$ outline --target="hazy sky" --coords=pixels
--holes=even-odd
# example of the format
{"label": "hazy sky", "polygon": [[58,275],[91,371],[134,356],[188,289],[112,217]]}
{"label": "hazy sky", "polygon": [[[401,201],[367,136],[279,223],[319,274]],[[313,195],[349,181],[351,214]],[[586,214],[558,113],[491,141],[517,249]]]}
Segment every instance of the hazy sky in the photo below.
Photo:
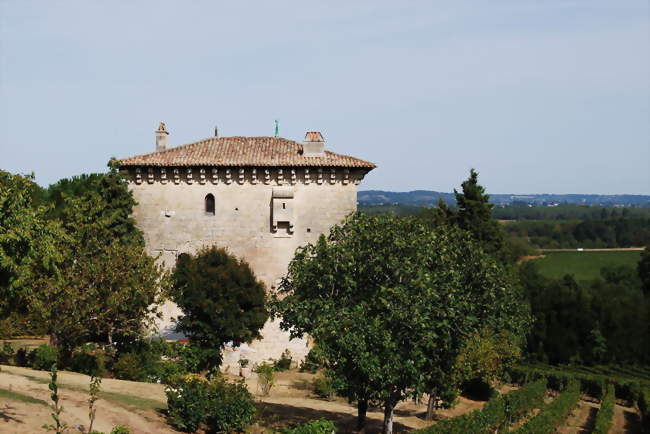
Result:
{"label": "hazy sky", "polygon": [[493,193],[650,193],[650,8],[647,0],[326,1],[55,1],[0,0],[0,169],[34,174],[43,186],[74,174],[103,170],[110,156],[123,157],[154,151],[154,131],[162,120],[171,132],[170,144],[177,145],[210,137],[217,123],[221,135],[273,135],[274,119],[280,120],[280,136],[301,141],[306,130],[321,130],[327,141],[327,149],[373,161],[379,166],[363,181],[361,188],[400,191],[419,189],[449,191],[466,178],[471,167],[478,168],[480,181]]}

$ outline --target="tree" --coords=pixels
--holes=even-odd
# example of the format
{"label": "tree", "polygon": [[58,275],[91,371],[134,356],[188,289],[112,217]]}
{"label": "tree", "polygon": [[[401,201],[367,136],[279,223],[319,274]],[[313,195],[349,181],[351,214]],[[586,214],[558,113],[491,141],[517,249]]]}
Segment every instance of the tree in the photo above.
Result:
{"label": "tree", "polygon": [[650,245],[643,250],[639,263],[637,267],[638,273],[642,283],[642,287],[643,291],[646,296],[650,296]]}
{"label": "tree", "polygon": [[232,341],[236,344],[248,342],[260,337],[260,331],[269,316],[265,305],[266,295],[264,285],[258,281],[247,263],[232,256],[223,248],[212,247],[203,249],[195,255],[185,254],[179,255],[173,275],[173,299],[185,314],[178,319],[177,329],[189,336],[191,340],[203,348],[216,349],[212,359],[212,364],[217,367],[221,361],[221,351],[225,343]]}
{"label": "tree", "polygon": [[39,188],[33,181],[33,176],[14,175],[0,170],[0,317],[4,317],[11,312],[25,306],[19,306],[20,295],[30,290],[29,278],[36,269],[45,274],[54,275],[57,269],[57,265],[63,257],[56,247],[56,241],[64,236],[60,224],[47,220],[49,208],[45,206],[39,206],[34,203]]}
{"label": "tree", "polygon": [[444,226],[430,230],[415,218],[354,215],[341,225],[333,227],[328,237],[321,236],[317,242],[298,249],[273,303],[274,311],[282,320],[280,325],[295,337],[308,334],[315,339],[323,353],[329,370],[340,393],[358,402],[359,420],[362,425],[369,400],[381,400],[384,410],[384,433],[392,432],[393,409],[401,399],[435,389],[447,390],[453,378],[445,374],[454,363],[466,338],[484,327],[512,330],[519,337],[528,323],[518,292],[503,269],[481,250],[468,234],[454,227]]}
{"label": "tree", "polygon": [[135,203],[123,177],[113,168],[96,181],[97,185],[78,196],[63,194],[59,210],[63,234],[55,239],[55,249],[59,255],[56,274],[40,267],[31,267],[28,273],[29,289],[20,292],[20,305],[24,306],[31,320],[44,326],[49,334],[52,344],[59,349],[63,359],[68,358],[75,346],[90,340],[101,342],[130,339],[142,334],[152,322],[157,311],[157,306],[165,294],[166,277],[161,268],[144,250],[143,237],[130,216]]}

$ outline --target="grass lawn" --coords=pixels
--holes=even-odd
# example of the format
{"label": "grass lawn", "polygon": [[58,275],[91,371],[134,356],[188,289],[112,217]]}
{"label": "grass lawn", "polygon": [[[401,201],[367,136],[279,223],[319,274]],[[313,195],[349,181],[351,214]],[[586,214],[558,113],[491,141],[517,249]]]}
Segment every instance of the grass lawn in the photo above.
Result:
{"label": "grass lawn", "polygon": [[0,389],[0,398],[23,402],[30,404],[48,405],[46,402],[40,399],[33,398],[33,397],[16,392],[4,389]]}
{"label": "grass lawn", "polygon": [[567,274],[572,274],[577,281],[594,279],[600,276],[600,268],[604,266],[613,265],[624,265],[636,267],[641,255],[641,251],[622,251],[572,252],[552,252],[546,253],[544,257],[535,260],[539,267],[540,272],[547,277],[560,278]]}

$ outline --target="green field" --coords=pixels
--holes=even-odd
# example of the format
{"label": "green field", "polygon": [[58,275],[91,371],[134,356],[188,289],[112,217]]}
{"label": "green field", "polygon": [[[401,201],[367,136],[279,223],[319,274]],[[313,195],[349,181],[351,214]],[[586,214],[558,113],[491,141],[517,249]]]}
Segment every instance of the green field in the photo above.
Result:
{"label": "green field", "polygon": [[612,265],[627,265],[635,268],[640,259],[641,251],[582,252],[573,251],[569,252],[547,252],[543,258],[534,260],[539,266],[540,272],[547,277],[558,278],[562,277],[567,274],[572,274],[577,281],[584,280],[590,280],[599,277],[601,267]]}

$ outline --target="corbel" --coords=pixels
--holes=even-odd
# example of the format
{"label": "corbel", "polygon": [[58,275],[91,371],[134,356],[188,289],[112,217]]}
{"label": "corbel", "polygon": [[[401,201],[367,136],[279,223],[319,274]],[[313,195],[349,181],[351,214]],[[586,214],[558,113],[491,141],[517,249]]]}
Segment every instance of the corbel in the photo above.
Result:
{"label": "corbel", "polygon": [[211,182],[214,184],[217,184],[218,182],[218,169],[216,168],[212,168],[211,172],[212,172]]}

